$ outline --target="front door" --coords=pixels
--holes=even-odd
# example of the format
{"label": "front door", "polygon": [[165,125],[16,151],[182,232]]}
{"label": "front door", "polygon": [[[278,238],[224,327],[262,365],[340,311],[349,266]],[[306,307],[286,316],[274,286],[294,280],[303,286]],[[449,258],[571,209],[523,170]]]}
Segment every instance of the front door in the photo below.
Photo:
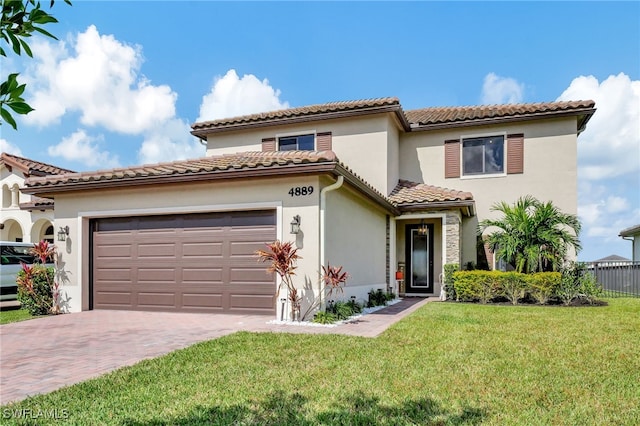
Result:
{"label": "front door", "polygon": [[407,293],[433,293],[433,224],[420,225],[416,224],[412,224],[405,227],[406,257],[406,289]]}

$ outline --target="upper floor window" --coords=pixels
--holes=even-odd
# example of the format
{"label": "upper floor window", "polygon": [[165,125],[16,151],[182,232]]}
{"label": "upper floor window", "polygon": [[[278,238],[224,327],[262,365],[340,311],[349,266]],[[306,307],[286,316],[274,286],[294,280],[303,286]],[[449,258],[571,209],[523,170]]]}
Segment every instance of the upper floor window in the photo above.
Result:
{"label": "upper floor window", "polygon": [[281,151],[294,150],[306,150],[313,151],[315,143],[315,136],[312,134],[308,134],[304,135],[300,135],[292,136],[280,137],[278,141],[279,143],[278,149]]}
{"label": "upper floor window", "polygon": [[504,136],[492,136],[488,137],[480,137],[463,139],[462,144],[463,172],[464,176],[473,175],[496,174],[504,173],[505,169],[504,162]]}

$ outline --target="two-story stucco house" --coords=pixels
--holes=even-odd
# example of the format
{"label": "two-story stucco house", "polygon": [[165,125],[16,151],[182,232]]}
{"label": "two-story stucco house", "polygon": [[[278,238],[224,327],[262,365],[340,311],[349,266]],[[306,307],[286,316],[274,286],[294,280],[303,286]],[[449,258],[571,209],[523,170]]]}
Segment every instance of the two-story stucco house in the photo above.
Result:
{"label": "two-story stucco house", "polygon": [[193,124],[191,133],[207,144],[206,158],[186,161],[29,179],[24,192],[56,199],[56,225],[71,228],[63,249],[69,280],[64,286],[72,311],[109,308],[190,311],[257,312],[280,316],[282,294],[274,297],[275,281],[256,260],[254,251],[273,239],[295,242],[301,256],[296,278],[307,303],[323,291],[318,275],[322,264],[342,265],[351,276],[342,297],[364,299],[370,290],[394,287],[397,268],[404,269],[404,292],[409,295],[441,295],[443,264],[488,261],[476,232],[479,221],[492,215],[490,208],[497,201],[513,202],[524,193],[552,201],[566,213],[577,213],[577,137],[595,111],[593,101],[490,106],[434,108],[405,111],[396,97],[323,104]]}
{"label": "two-story stucco house", "polygon": [[21,192],[20,188],[24,187],[25,180],[30,177],[64,173],[72,173],[72,171],[41,162],[2,152],[0,156],[0,214],[0,240],[15,242],[37,242],[43,240],[54,241],[54,230],[53,226],[54,214],[54,202],[50,199],[44,199]]}

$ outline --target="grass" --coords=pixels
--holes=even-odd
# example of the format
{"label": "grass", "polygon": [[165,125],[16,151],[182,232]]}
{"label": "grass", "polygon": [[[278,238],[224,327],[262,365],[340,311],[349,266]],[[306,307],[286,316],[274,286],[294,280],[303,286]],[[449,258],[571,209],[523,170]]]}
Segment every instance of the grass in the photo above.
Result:
{"label": "grass", "polygon": [[[520,307],[439,303],[428,304],[375,339],[328,335],[298,335],[279,333],[239,333],[187,348],[71,387],[2,407],[1,413],[53,413],[76,425],[172,425],[247,424],[298,425],[335,424],[341,425],[490,424],[563,425],[640,424],[640,299],[609,299],[609,306],[580,308],[524,306]],[[4,424],[59,424],[40,416],[36,423],[25,415],[6,419]]]}
{"label": "grass", "polygon": [[12,310],[6,310],[0,311],[0,324],[4,324],[32,319],[33,318],[37,318],[36,316],[32,316],[27,310],[21,309],[16,309]]}

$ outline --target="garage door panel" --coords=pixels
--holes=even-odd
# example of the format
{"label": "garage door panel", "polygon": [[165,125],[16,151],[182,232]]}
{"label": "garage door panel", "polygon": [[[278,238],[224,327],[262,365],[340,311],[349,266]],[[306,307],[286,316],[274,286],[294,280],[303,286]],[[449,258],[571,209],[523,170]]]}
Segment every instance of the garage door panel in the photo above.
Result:
{"label": "garage door panel", "polygon": [[188,268],[183,266],[181,270],[181,281],[184,283],[212,283],[210,282],[218,283],[222,283],[222,268],[201,268],[196,267]]}
{"label": "garage door panel", "polygon": [[273,296],[266,295],[262,295],[230,294],[229,300],[230,304],[229,308],[239,310],[263,310],[266,312],[273,312]]}
{"label": "garage door panel", "polygon": [[107,242],[103,242],[97,249],[94,253],[95,257],[100,259],[113,258],[121,259],[124,258],[130,258],[132,254],[132,244],[110,244]]}
{"label": "garage door panel", "polygon": [[137,305],[140,307],[160,307],[167,308],[172,310],[176,310],[176,294],[173,292],[139,292],[137,295]]}
{"label": "garage door panel", "polygon": [[275,211],[259,212],[234,212],[185,215],[169,215],[161,217],[142,217],[110,219],[101,219],[93,222],[93,309],[116,309],[261,313],[275,314],[275,277],[265,273],[266,264],[258,263],[254,253],[276,237]]}
{"label": "garage door panel", "polygon": [[222,301],[223,303],[223,293],[186,293],[182,292],[182,306],[185,308],[194,308],[199,309],[216,308],[221,311],[223,308]]}
{"label": "garage door panel", "polygon": [[223,245],[222,242],[213,242],[209,241],[197,242],[188,242],[182,242],[182,254],[183,258],[196,257],[223,257],[222,249]]}
{"label": "garage door panel", "polygon": [[164,258],[173,260],[176,256],[176,243],[165,243],[149,242],[147,243],[139,243],[137,246],[137,256],[139,259],[152,258]]}
{"label": "garage door panel", "polygon": [[138,268],[137,278],[139,284],[149,284],[165,282],[172,283],[176,283],[176,270],[173,268]]}

